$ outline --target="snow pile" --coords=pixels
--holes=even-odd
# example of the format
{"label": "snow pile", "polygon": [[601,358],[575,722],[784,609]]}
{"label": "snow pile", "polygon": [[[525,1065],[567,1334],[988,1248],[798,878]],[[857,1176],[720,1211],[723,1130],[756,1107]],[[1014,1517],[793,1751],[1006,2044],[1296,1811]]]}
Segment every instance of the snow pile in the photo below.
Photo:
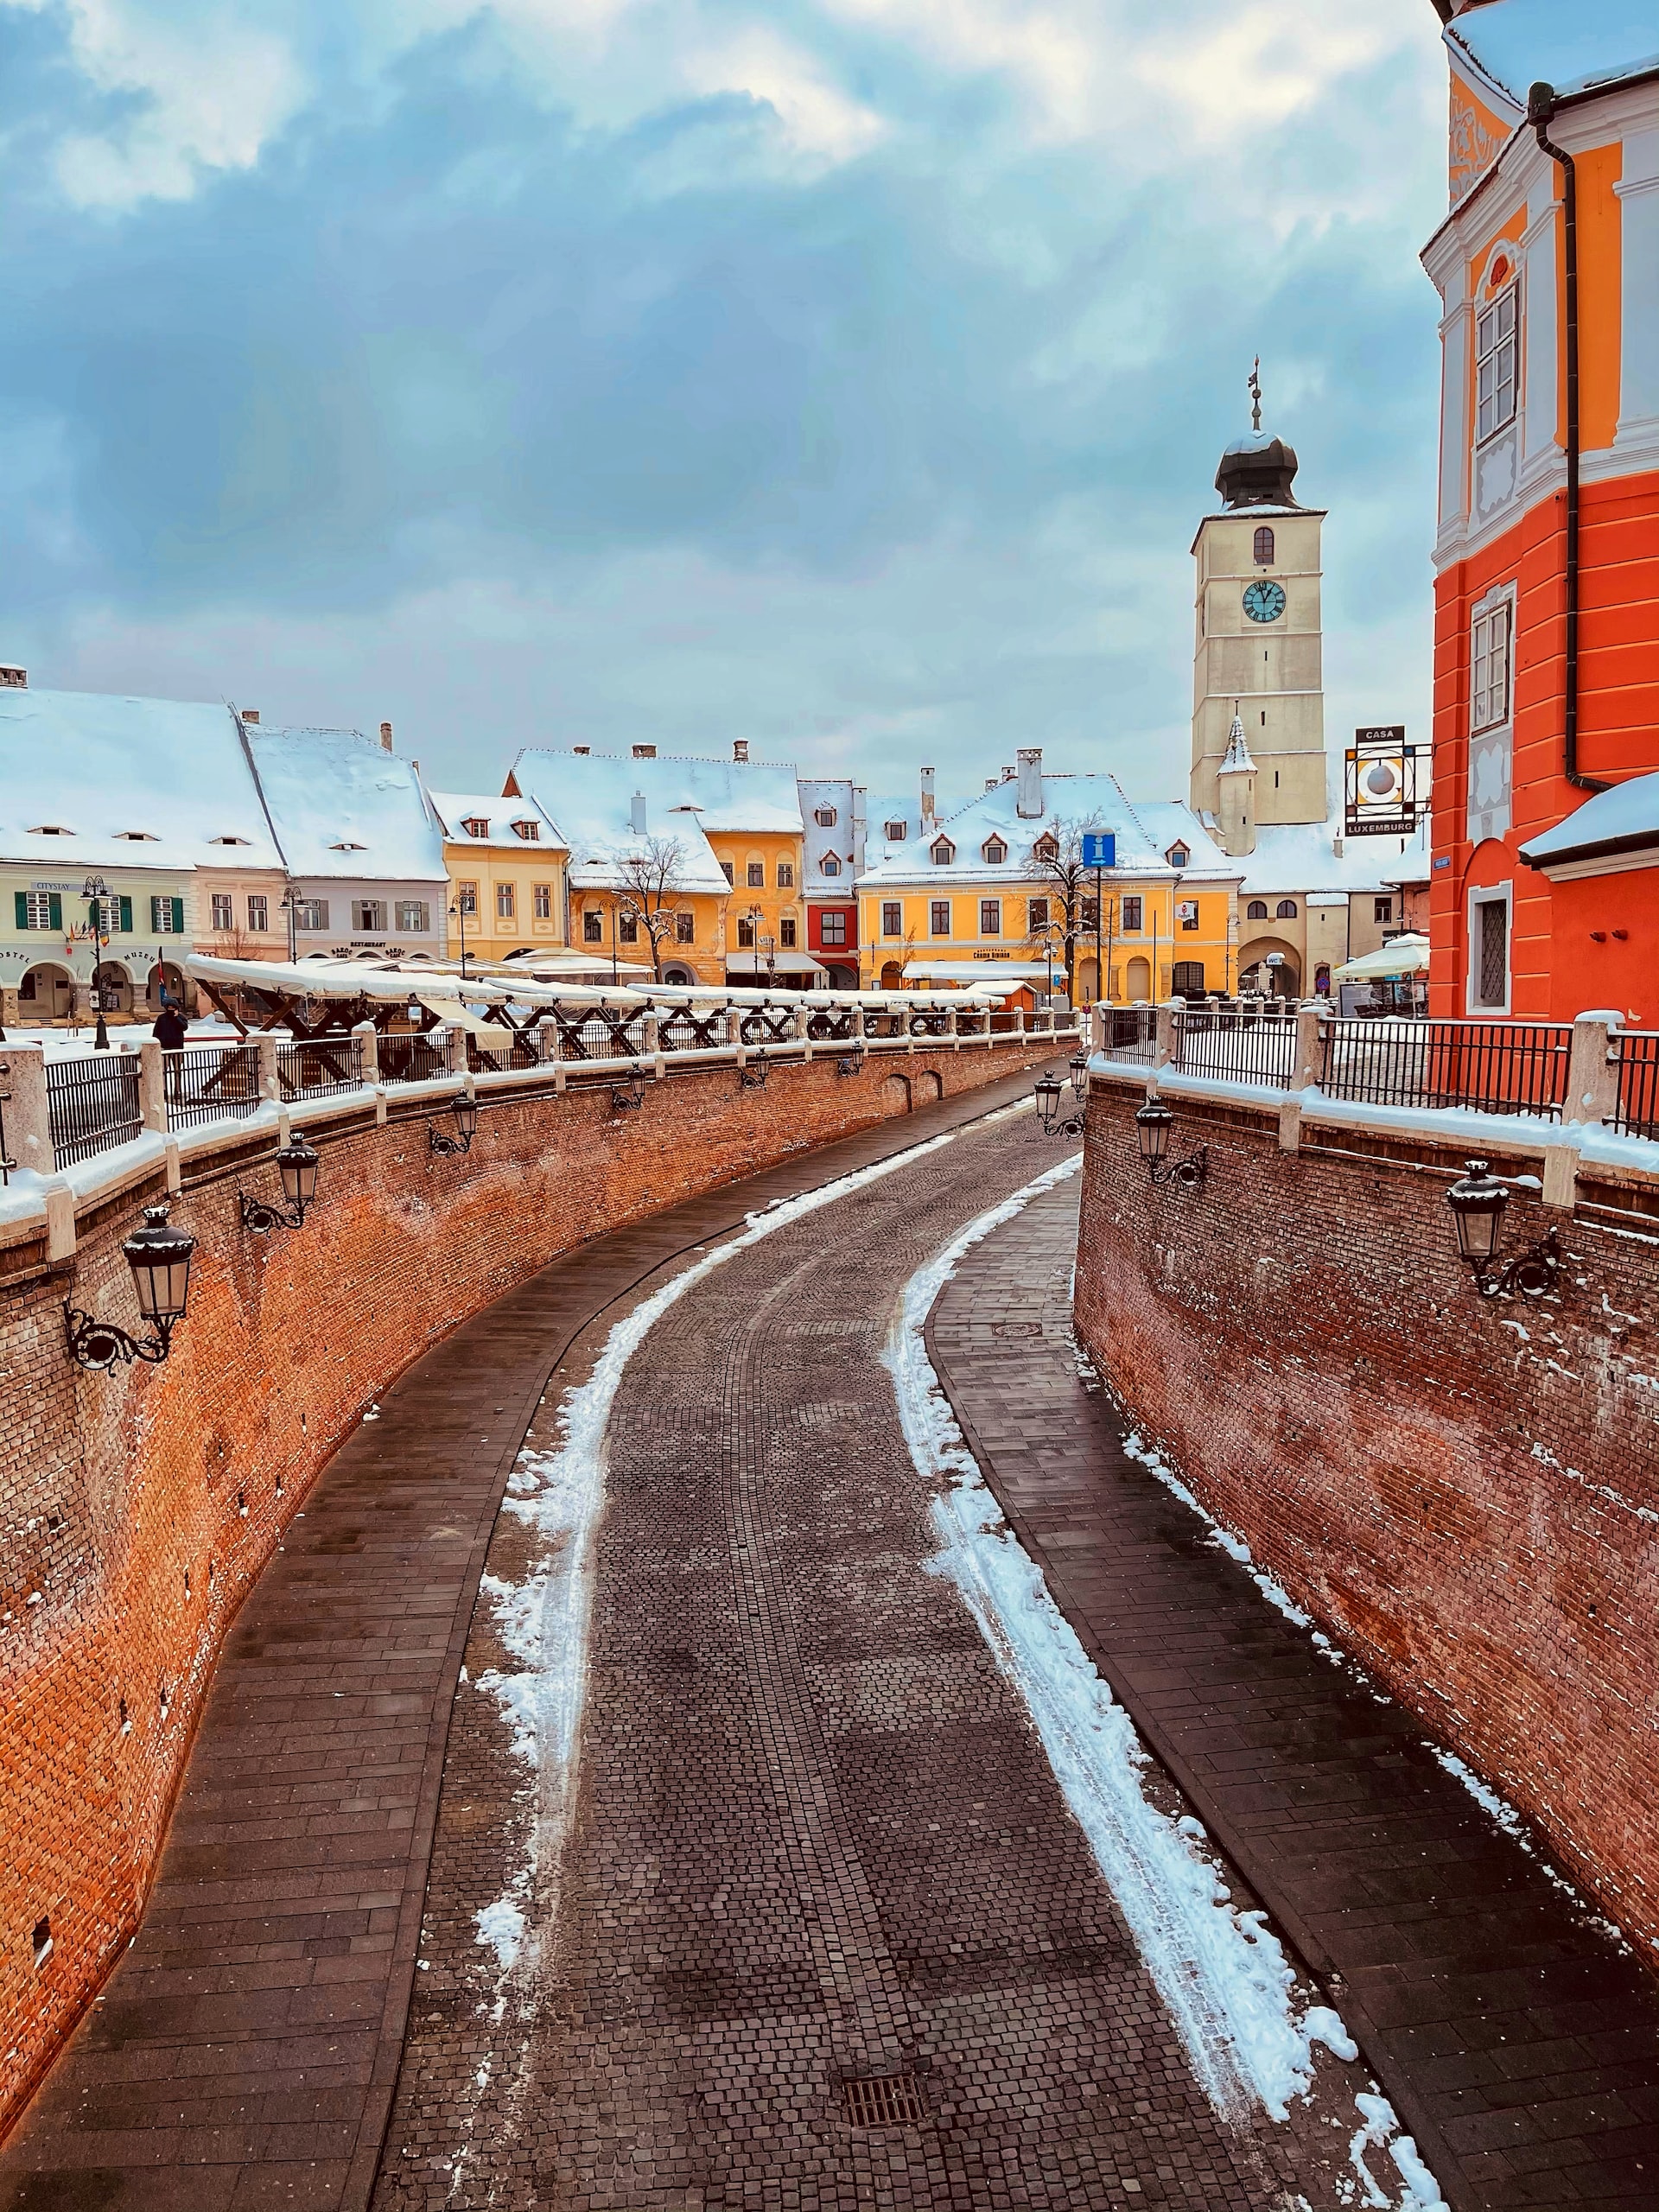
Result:
{"label": "snow pile", "polygon": [[[1350,2161],[1362,2193],[1358,2201],[1369,2208],[1391,2208],[1393,2212],[1450,2212],[1431,2174],[1423,2163],[1412,2138],[1399,2133],[1399,2120],[1388,2100],[1377,2094],[1363,2094],[1355,2100],[1363,2123],[1350,2144]],[[1403,2183],[1405,2191],[1396,2202],[1379,2184],[1366,2161],[1367,2151],[1386,2148]]]}

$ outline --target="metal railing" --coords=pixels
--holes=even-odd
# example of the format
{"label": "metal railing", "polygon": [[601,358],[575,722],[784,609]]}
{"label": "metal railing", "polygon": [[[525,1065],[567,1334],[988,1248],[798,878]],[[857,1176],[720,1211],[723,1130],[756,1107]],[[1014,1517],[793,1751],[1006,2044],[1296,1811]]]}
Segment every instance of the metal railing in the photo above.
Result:
{"label": "metal railing", "polygon": [[1659,1140],[1659,1031],[1624,1031],[1618,1033],[1618,1066],[1614,1127],[1623,1134]]}
{"label": "metal railing", "polygon": [[137,1137],[142,1128],[138,1057],[135,1054],[102,1054],[48,1061],[45,1069],[48,1109],[55,1165],[60,1168],[116,1147]]}
{"label": "metal railing", "polygon": [[382,1034],[378,1040],[378,1073],[383,1082],[413,1082],[436,1079],[450,1071],[447,1050],[423,1034]]}
{"label": "metal railing", "polygon": [[1277,1007],[1252,1008],[1191,1008],[1173,1015],[1171,1065],[1185,1072],[1220,1076],[1247,1083],[1288,1088],[1295,1068],[1297,1029],[1294,1008],[1287,1019]]}
{"label": "metal railing", "polygon": [[1156,1052],[1156,1012],[1149,1003],[1103,1008],[1105,1052],[1108,1057],[1151,1065]]}
{"label": "metal railing", "polygon": [[253,1113],[261,1102],[260,1079],[257,1046],[189,1046],[164,1052],[162,1059],[167,1125],[169,1130]]}
{"label": "metal railing", "polygon": [[1567,1092],[1572,1034],[1571,1024],[1350,1017],[1324,1024],[1319,1088],[1332,1097],[1370,1103],[1434,1108],[1460,1107],[1501,1114],[1530,1114],[1559,1120]]}
{"label": "metal railing", "polygon": [[279,1045],[277,1057],[279,1086],[284,1097],[329,1095],[362,1087],[365,1079],[362,1040],[350,1033],[323,1036]]}

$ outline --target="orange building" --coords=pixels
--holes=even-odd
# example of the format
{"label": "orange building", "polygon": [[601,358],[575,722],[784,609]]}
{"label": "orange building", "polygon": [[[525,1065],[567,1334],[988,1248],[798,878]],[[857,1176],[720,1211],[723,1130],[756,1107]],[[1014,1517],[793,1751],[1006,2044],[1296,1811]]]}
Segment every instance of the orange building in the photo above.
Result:
{"label": "orange building", "polygon": [[1438,1014],[1568,1017],[1587,1007],[1615,1007],[1644,1024],[1659,1022],[1659,41],[1616,31],[1610,10],[1559,7],[1552,0],[1435,0],[1450,59],[1450,213],[1422,256],[1444,305],[1435,639],[1431,1009]]}

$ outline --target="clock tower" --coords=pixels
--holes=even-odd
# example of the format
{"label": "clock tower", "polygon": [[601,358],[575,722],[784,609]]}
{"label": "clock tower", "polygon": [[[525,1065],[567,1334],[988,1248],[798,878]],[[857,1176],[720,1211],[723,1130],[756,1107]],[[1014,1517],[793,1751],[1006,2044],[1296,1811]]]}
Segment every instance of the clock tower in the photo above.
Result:
{"label": "clock tower", "polygon": [[[1227,448],[1215,480],[1221,508],[1203,518],[1192,550],[1196,562],[1196,644],[1190,802],[1217,830],[1230,854],[1252,851],[1256,825],[1323,823],[1328,813],[1323,715],[1320,533],[1325,511],[1306,508],[1293,495],[1298,456],[1282,440],[1261,431],[1258,390],[1255,432]],[[1253,768],[1250,819],[1241,808],[1242,790],[1224,791],[1221,777],[1237,722]]]}

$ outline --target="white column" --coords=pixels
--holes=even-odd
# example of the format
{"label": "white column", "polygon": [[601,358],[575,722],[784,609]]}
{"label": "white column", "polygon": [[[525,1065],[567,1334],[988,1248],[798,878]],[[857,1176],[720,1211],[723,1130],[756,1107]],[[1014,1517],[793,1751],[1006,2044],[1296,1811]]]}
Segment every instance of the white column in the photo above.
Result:
{"label": "white column", "polygon": [[1522,400],[1524,414],[1523,467],[1541,454],[1556,451],[1559,414],[1557,267],[1559,234],[1558,204],[1548,189],[1541,189],[1532,203],[1533,218],[1522,240],[1522,313],[1524,325],[1524,367]]}
{"label": "white column", "polygon": [[1440,327],[1443,352],[1441,428],[1440,468],[1440,518],[1442,528],[1465,517],[1468,509],[1468,461],[1470,444],[1468,406],[1472,315],[1467,302],[1460,298],[1454,306],[1448,296],[1448,312]]}
{"label": "white column", "polygon": [[1620,409],[1614,450],[1659,447],[1659,130],[1631,133],[1624,141],[1622,180],[1613,187],[1620,206],[1622,243],[1622,318]]}

